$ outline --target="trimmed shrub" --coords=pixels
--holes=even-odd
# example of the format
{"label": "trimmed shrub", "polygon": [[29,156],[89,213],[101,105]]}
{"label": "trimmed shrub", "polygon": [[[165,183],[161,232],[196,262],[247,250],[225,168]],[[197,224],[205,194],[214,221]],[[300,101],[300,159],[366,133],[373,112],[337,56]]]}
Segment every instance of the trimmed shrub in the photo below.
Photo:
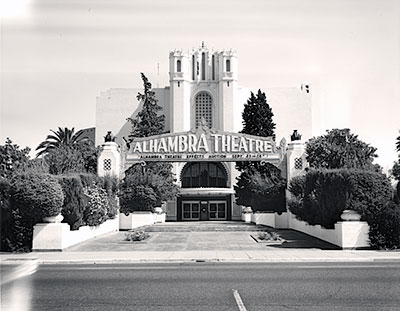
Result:
{"label": "trimmed shrub", "polygon": [[108,206],[109,204],[107,195],[104,189],[101,188],[95,184],[90,187],[85,187],[83,190],[84,194],[88,197],[88,203],[84,212],[84,220],[87,225],[92,226],[96,226],[102,223],[107,220],[107,212],[109,208]]}
{"label": "trimmed shrub", "polygon": [[120,196],[121,213],[128,214],[134,211],[152,211],[155,206],[159,200],[154,190],[151,186],[145,185],[141,185],[135,186],[133,185],[128,187],[126,186],[124,187],[122,192]]}
{"label": "trimmed shrub", "polygon": [[14,175],[11,181],[3,179],[0,182],[1,220],[1,250],[6,251],[30,251],[32,247],[33,225],[41,221],[45,217],[54,216],[60,213],[64,199],[61,187],[55,178],[47,174],[42,174],[29,170],[28,172]]}
{"label": "trimmed shrub", "polygon": [[289,190],[292,195],[293,196],[298,199],[303,199],[304,195],[305,185],[306,176],[304,175],[300,175],[302,176],[297,176],[291,179],[288,190]]}
{"label": "trimmed shrub", "polygon": [[77,230],[80,226],[84,225],[83,215],[86,207],[88,203],[88,197],[84,193],[82,184],[81,179],[78,175],[69,175],[65,176],[57,176],[60,184],[63,190],[64,196],[64,204],[62,210],[62,214],[64,217],[63,222],[68,223],[70,226],[71,230]]}
{"label": "trimmed shrub", "polygon": [[234,187],[235,191],[237,204],[244,206],[251,206],[253,211],[265,211],[282,213],[286,211],[286,201],[285,197],[286,181],[285,179],[281,177],[281,172],[278,168],[271,164],[268,164],[263,166],[260,165],[254,166],[249,165],[243,169],[240,175],[237,179],[237,183]]}
{"label": "trimmed shrub", "polygon": [[9,180],[0,176],[0,230],[1,228],[0,237],[0,243],[1,251],[10,251],[9,242],[10,238],[12,234],[13,223],[13,219],[10,201],[9,191],[10,185]]}
{"label": "trimmed shrub", "polygon": [[132,242],[145,240],[146,239],[150,237],[149,233],[142,230],[129,230],[125,235],[124,241],[130,241]]}
{"label": "trimmed shrub", "polygon": [[128,214],[135,211],[153,211],[153,208],[161,205],[163,201],[174,199],[178,193],[178,187],[174,182],[175,180],[172,171],[172,165],[168,163],[148,163],[144,168],[140,164],[136,164],[129,168],[125,173],[125,177],[120,184],[119,194],[121,210],[121,213]]}
{"label": "trimmed shrub", "polygon": [[77,174],[76,174],[80,179],[83,186],[84,187],[91,187],[94,183],[102,185],[102,178],[94,174],[90,173],[79,173]]}
{"label": "trimmed shrub", "polygon": [[102,182],[101,187],[106,191],[108,198],[109,203],[108,205],[107,216],[109,219],[113,219],[118,214],[119,210],[118,191],[119,193],[119,179],[114,176],[109,176],[107,175],[103,177],[102,176],[101,181]]}
{"label": "trimmed shrub", "polygon": [[108,195],[107,198],[108,202],[107,209],[107,218],[110,219],[114,219],[119,212],[119,200],[117,196],[115,195]]}
{"label": "trimmed shrub", "polygon": [[367,220],[370,224],[386,207],[387,203],[391,201],[393,197],[393,189],[389,180],[384,174],[370,171],[364,171],[356,170],[351,172],[350,178],[352,186],[347,208],[356,211],[362,215],[362,220]]}
{"label": "trimmed shrub", "polygon": [[56,178],[49,174],[30,173],[20,174],[13,177],[11,181],[10,194],[13,206],[18,208],[22,216],[33,225],[43,220],[44,217],[56,216],[61,212],[63,204],[64,197],[62,189]]}
{"label": "trimmed shrub", "polygon": [[115,218],[118,213],[119,206],[117,194],[118,188],[118,180],[113,177],[99,177],[90,173],[79,173],[77,174],[61,175],[57,177],[63,189],[64,196],[65,198],[62,213],[64,217],[63,221],[70,225],[71,230],[76,230],[85,225],[95,226],[102,223],[107,219]]}
{"label": "trimmed shrub", "polygon": [[399,204],[400,206],[400,182],[397,182],[397,186],[396,184],[394,199],[395,203]]}
{"label": "trimmed shrub", "polygon": [[304,194],[302,198],[300,194],[302,185],[299,179],[289,186],[289,189],[294,192],[295,199],[289,203],[289,209],[299,219],[307,222],[312,225],[320,225],[326,228],[333,228],[335,223],[341,220],[340,216],[345,209],[351,209],[356,211],[361,214],[363,220],[370,221],[383,210],[386,203],[390,201],[392,192],[389,180],[385,175],[377,172],[358,170],[339,169],[335,170],[311,170],[306,174],[304,182]]}

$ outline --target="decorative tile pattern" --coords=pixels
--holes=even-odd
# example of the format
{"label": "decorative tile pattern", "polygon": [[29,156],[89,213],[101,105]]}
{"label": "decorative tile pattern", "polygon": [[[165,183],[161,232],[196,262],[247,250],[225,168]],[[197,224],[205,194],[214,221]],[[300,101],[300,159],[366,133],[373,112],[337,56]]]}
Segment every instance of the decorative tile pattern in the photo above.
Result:
{"label": "decorative tile pattern", "polygon": [[111,166],[112,168],[111,163],[112,165],[111,159],[104,159],[103,164],[103,169],[106,171],[111,170]]}
{"label": "decorative tile pattern", "polygon": [[302,158],[295,158],[294,163],[294,168],[298,170],[301,170],[303,167],[303,163]]}

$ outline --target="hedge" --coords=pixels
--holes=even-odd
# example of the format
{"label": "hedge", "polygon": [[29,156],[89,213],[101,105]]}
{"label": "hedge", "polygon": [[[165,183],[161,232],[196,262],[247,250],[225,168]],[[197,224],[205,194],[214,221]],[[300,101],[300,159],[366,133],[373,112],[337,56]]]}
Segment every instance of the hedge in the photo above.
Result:
{"label": "hedge", "polygon": [[289,210],[299,219],[307,222],[312,225],[320,225],[327,228],[333,228],[335,223],[341,220],[340,216],[344,209],[356,210],[362,216],[361,220],[367,221],[370,227],[369,235],[371,246],[375,248],[382,248],[387,249],[400,248],[400,202],[398,202],[397,196],[393,196],[393,189],[388,178],[383,173],[359,170],[336,169],[338,170],[311,170],[305,176],[293,178],[288,189],[292,194],[292,198],[289,203]]}
{"label": "hedge", "polygon": [[400,248],[400,204],[390,201],[380,213],[375,215],[369,219],[370,231],[369,235],[370,239],[371,246],[376,248],[385,249],[393,249]]}
{"label": "hedge", "polygon": [[59,181],[62,186],[65,198],[62,213],[64,217],[63,221],[70,225],[71,230],[76,230],[85,225],[94,226],[101,224],[106,220],[114,218],[118,213],[118,201],[116,196],[118,189],[118,179],[111,177],[99,177],[96,175],[88,173],[79,173],[75,174],[63,175],[58,176]]}
{"label": "hedge", "polygon": [[307,222],[312,225],[320,225],[326,228],[333,228],[334,224],[341,220],[340,216],[345,209],[349,209],[354,210],[361,214],[363,220],[367,221],[371,220],[384,209],[387,202],[391,200],[392,194],[392,188],[388,179],[384,174],[376,172],[352,169],[345,169],[323,170],[310,170],[306,175],[304,179],[304,192],[302,198],[298,193],[302,187],[295,184],[301,182],[301,179],[292,180],[289,190],[295,194],[294,198],[289,204],[289,209],[299,219]]}

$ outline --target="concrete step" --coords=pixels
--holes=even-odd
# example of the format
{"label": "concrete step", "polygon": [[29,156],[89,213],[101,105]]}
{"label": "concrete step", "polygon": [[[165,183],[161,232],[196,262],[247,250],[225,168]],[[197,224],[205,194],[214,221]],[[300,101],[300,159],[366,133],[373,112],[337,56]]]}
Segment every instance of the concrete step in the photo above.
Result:
{"label": "concrete step", "polygon": [[265,231],[268,227],[258,225],[245,223],[241,222],[169,222],[161,224],[157,224],[145,228],[145,231],[150,232],[210,232],[221,231],[225,232],[227,231],[231,232],[240,231]]}

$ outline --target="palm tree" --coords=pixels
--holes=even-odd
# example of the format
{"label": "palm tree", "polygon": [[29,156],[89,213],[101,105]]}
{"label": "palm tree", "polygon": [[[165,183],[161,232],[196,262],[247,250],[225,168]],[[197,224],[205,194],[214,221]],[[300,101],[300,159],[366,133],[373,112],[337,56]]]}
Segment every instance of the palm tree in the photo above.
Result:
{"label": "palm tree", "polygon": [[48,135],[45,141],[40,143],[36,150],[41,150],[37,153],[36,157],[49,153],[50,151],[59,147],[62,145],[72,146],[87,140],[89,139],[86,137],[82,137],[83,132],[84,131],[80,130],[74,134],[75,130],[74,128],[70,129],[66,128],[66,126],[63,130],[60,126],[57,132],[53,130],[49,130],[55,135]]}

